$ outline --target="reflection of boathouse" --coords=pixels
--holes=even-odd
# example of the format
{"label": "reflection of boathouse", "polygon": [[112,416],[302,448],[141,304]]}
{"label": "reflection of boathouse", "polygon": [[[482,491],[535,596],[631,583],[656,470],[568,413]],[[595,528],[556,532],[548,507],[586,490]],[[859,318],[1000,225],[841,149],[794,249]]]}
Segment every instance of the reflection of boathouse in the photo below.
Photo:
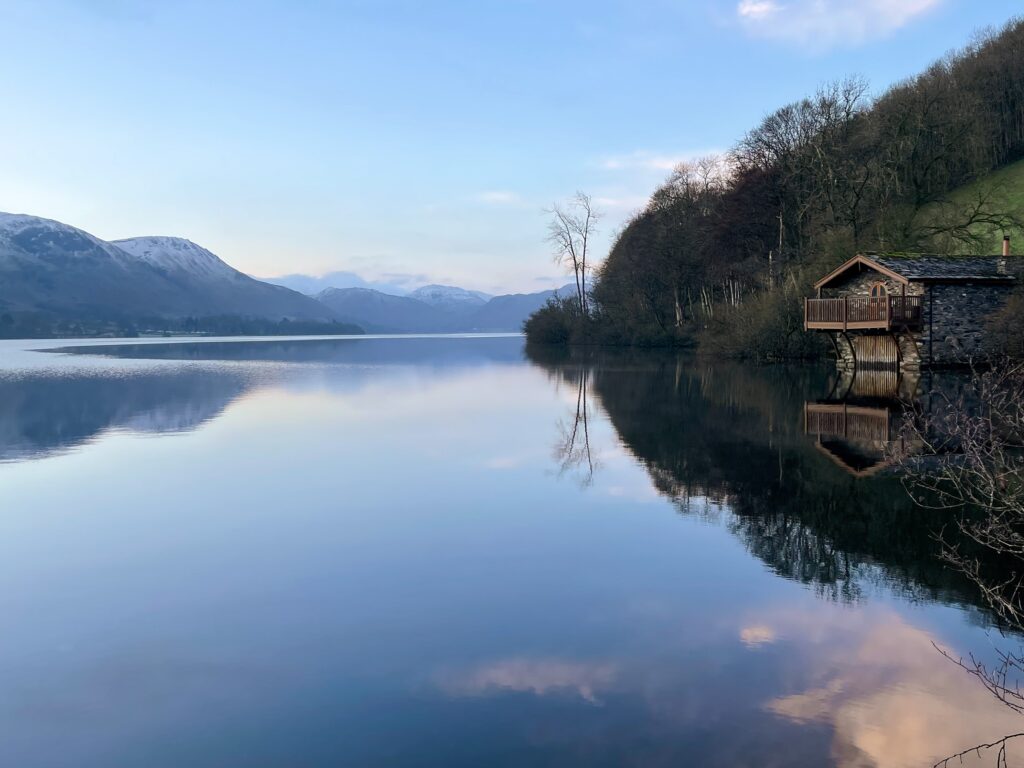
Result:
{"label": "reflection of boathouse", "polygon": [[805,299],[804,328],[826,332],[833,343],[840,368],[896,367],[906,370],[962,363],[985,352],[985,320],[1004,303],[1016,281],[1009,255],[1009,238],[1005,238],[1002,256],[984,257],[898,254],[884,255],[875,254],[857,255],[815,283],[817,298]]}
{"label": "reflection of boathouse", "polygon": [[894,452],[904,453],[920,447],[909,445],[902,429],[906,403],[913,397],[918,384],[917,376],[900,375],[895,369],[840,372],[829,397],[823,400],[806,402],[804,408],[804,433],[815,438],[815,447],[843,469],[858,477],[869,476],[891,465]]}
{"label": "reflection of boathouse", "polygon": [[898,436],[898,429],[894,429],[894,412],[888,405],[860,405],[848,403],[827,403],[807,402],[804,407],[805,433],[816,438],[816,447],[823,453],[846,470],[857,476],[868,476],[882,469],[890,463],[890,453]]}

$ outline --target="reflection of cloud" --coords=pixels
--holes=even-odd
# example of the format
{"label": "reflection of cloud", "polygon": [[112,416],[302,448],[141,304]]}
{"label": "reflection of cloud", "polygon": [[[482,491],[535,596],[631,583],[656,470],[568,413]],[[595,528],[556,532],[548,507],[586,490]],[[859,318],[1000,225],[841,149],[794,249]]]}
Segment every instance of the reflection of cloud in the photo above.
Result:
{"label": "reflection of cloud", "polygon": [[536,659],[514,658],[489,663],[461,673],[445,673],[439,677],[439,687],[451,696],[480,696],[503,691],[532,693],[539,696],[561,693],[574,693],[587,702],[594,704],[600,703],[595,693],[609,686],[616,675],[614,666],[606,663],[582,663],[553,659]]}
{"label": "reflection of cloud", "polygon": [[740,640],[749,647],[756,647],[774,642],[777,636],[775,630],[768,626],[764,625],[751,625],[740,630]]}
{"label": "reflection of cloud", "polygon": [[834,733],[832,752],[838,766],[852,768],[869,765],[884,768],[927,765],[982,741],[990,741],[1020,730],[1020,719],[988,694],[977,681],[940,654],[933,645],[933,637],[894,615],[867,624],[851,621],[846,630],[851,643],[838,648],[828,640],[829,650],[822,656],[803,654],[812,661],[809,676],[819,682],[801,692],[776,698],[766,705],[767,710],[796,723],[823,723],[831,725]]}

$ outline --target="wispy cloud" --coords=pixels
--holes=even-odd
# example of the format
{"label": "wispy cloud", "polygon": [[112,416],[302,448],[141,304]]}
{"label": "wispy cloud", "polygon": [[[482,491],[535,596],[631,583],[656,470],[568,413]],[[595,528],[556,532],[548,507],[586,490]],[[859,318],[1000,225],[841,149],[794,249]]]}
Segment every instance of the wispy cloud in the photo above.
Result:
{"label": "wispy cloud", "polygon": [[735,16],[739,24],[750,36],[798,44],[815,51],[836,47],[849,47],[884,37],[920,18],[940,5],[943,0],[740,0],[736,6]]}

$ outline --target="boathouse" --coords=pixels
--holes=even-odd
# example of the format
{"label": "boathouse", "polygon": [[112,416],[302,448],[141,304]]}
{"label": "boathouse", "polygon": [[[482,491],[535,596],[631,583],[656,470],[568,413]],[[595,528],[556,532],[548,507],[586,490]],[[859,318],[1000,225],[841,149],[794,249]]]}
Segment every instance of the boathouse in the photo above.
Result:
{"label": "boathouse", "polygon": [[825,332],[833,342],[839,369],[894,367],[906,370],[961,365],[985,356],[985,324],[990,315],[1001,307],[1017,283],[1017,274],[1024,260],[1010,257],[1009,238],[1004,238],[1002,256],[954,256],[919,254],[859,254],[815,282],[816,297],[805,299],[804,329]]}

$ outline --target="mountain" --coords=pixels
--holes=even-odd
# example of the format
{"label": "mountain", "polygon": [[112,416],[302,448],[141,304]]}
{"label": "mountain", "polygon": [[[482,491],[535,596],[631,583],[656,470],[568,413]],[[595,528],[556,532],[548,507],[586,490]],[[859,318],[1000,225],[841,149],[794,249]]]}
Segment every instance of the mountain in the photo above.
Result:
{"label": "mountain", "polygon": [[447,286],[427,286],[404,297],[392,296],[366,288],[328,289],[315,297],[330,308],[340,320],[354,323],[371,332],[386,333],[495,332],[520,332],[525,319],[555,295],[569,295],[576,290],[574,286],[535,293],[496,296],[485,300],[486,295]]}
{"label": "mountain", "polygon": [[521,331],[525,320],[532,314],[541,308],[552,298],[558,296],[565,297],[575,295],[576,286],[570,284],[557,289],[528,294],[514,294],[495,296],[474,312],[465,322],[465,329],[480,332],[494,332]]}
{"label": "mountain", "polygon": [[339,320],[355,323],[367,331],[379,333],[425,333],[454,331],[457,317],[441,309],[414,298],[388,295],[368,288],[351,288],[341,289],[331,288],[317,294],[316,299],[330,309]]}
{"label": "mountain", "polygon": [[64,223],[29,215],[0,213],[0,312],[40,312],[70,318],[204,317],[234,314],[269,319],[334,320],[331,311],[315,300],[287,289],[262,283],[237,272],[210,252],[186,240],[174,238],[139,238],[111,243]]}
{"label": "mountain", "polygon": [[393,283],[366,280],[356,273],[347,271],[334,271],[319,277],[302,274],[293,274],[270,278],[260,278],[264,282],[286,287],[310,296],[314,296],[330,288],[369,288],[389,295],[404,296],[409,291]]}
{"label": "mountain", "polygon": [[467,290],[459,287],[439,285],[427,285],[412,291],[409,297],[454,314],[467,315],[485,305],[492,297],[485,293]]}
{"label": "mountain", "polygon": [[264,317],[273,319],[334,320],[333,315],[318,302],[287,288],[262,282],[235,270],[210,251],[186,239],[173,237],[141,237],[112,241],[114,245],[152,267],[182,288],[205,309],[199,314],[223,314]]}
{"label": "mountain", "polygon": [[112,241],[112,244],[141,260],[160,270],[186,275],[210,277],[217,279],[230,278],[240,274],[207,249],[203,248],[188,240],[174,237],[139,237]]}

